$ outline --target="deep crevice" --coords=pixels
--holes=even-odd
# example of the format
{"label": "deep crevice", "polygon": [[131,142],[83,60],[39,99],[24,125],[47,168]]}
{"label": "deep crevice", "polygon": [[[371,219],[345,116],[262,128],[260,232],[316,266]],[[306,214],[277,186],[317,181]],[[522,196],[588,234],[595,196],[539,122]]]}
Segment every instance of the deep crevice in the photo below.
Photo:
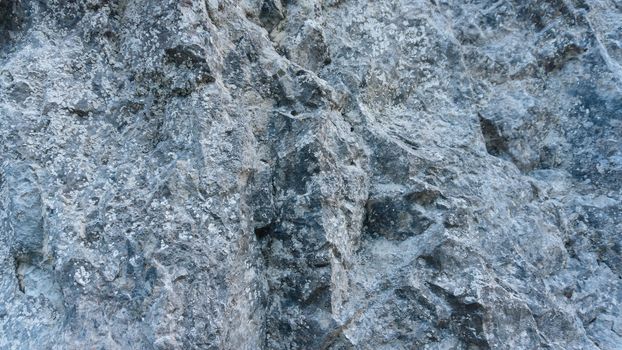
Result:
{"label": "deep crevice", "polygon": [[508,153],[508,148],[507,139],[503,136],[502,136],[500,128],[491,121],[491,120],[484,118],[479,114],[479,121],[481,130],[484,140],[487,152],[492,155],[498,157]]}
{"label": "deep crevice", "polygon": [[260,227],[256,227],[254,230],[255,235],[259,241],[269,236],[274,229],[274,227],[273,223],[268,223],[270,224]]}
{"label": "deep crevice", "polygon": [[24,263],[21,259],[17,258],[15,260],[15,276],[18,283],[18,287],[21,293],[25,294],[25,289],[24,276],[22,272],[23,268],[22,268]]}

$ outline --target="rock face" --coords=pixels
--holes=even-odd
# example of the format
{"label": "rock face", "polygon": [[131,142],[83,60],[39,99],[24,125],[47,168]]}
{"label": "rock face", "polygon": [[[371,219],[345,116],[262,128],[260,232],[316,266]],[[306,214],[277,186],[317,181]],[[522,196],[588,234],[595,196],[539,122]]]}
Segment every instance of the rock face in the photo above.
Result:
{"label": "rock face", "polygon": [[481,0],[282,0],[0,0],[0,349],[621,349],[622,337],[622,6],[621,0]]}

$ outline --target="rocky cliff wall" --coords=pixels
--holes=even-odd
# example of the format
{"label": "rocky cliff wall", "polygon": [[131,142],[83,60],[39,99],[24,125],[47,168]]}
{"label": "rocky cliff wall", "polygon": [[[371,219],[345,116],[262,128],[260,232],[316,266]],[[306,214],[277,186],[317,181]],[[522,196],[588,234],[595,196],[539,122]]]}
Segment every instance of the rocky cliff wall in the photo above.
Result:
{"label": "rocky cliff wall", "polygon": [[622,337],[622,3],[618,0],[505,0],[491,1],[415,0],[238,0],[0,0],[0,349],[621,349]]}

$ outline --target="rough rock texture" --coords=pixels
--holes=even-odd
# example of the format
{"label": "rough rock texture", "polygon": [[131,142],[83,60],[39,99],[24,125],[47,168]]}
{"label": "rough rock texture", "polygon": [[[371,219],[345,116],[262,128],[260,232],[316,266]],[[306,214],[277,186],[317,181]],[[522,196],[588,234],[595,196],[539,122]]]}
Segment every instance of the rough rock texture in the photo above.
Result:
{"label": "rough rock texture", "polygon": [[622,349],[622,1],[618,0],[238,0],[0,0],[0,349]]}

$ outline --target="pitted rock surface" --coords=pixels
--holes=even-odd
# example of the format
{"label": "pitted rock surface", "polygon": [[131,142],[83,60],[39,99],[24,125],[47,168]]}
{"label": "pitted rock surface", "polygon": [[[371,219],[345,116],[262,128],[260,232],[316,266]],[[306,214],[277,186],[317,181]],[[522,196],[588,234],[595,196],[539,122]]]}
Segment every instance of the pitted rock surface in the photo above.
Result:
{"label": "pitted rock surface", "polygon": [[622,2],[618,0],[460,0],[118,0],[0,0],[0,349],[621,349],[622,333]]}

